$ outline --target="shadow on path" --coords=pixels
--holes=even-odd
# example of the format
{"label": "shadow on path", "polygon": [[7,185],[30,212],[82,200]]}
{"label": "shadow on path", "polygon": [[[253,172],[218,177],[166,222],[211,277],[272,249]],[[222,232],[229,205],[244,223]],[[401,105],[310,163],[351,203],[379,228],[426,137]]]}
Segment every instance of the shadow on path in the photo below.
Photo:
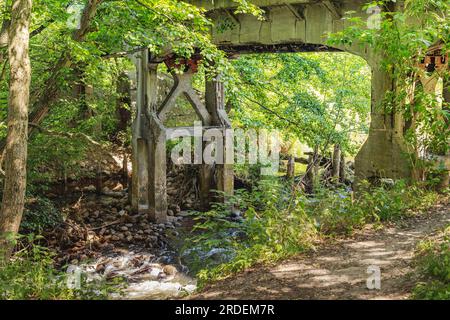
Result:
{"label": "shadow on path", "polygon": [[[336,243],[323,246],[316,252],[289,259],[271,267],[254,268],[230,278],[212,285],[196,295],[189,297],[193,299],[347,299],[407,299],[414,284],[409,275],[413,271],[411,263],[417,243],[423,238],[450,223],[450,209],[446,203],[435,206],[427,215],[406,220],[403,226],[387,227],[380,231],[369,230],[365,229],[350,239],[340,240]],[[381,290],[368,290],[366,286],[368,276],[367,271],[368,266],[378,266],[381,270]]]}

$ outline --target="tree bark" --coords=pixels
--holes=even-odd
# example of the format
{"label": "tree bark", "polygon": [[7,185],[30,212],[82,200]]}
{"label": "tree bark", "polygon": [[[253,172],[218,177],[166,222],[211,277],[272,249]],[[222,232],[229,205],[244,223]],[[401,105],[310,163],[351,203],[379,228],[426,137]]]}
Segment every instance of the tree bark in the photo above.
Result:
{"label": "tree bark", "polygon": [[32,0],[14,0],[11,9],[11,22],[8,34],[8,50],[10,65],[10,76],[8,110],[8,131],[6,140],[5,159],[5,177],[2,203],[0,213],[0,248],[2,252],[0,257],[7,259],[12,251],[12,243],[7,239],[18,232],[24,208],[26,185],[26,172],[28,125],[28,115],[29,95],[31,76],[31,70],[29,54],[29,30],[31,15]]}
{"label": "tree bark", "polygon": [[313,194],[315,190],[317,185],[318,175],[318,157],[319,159],[318,151],[318,147],[316,146],[313,153],[309,155],[309,162],[306,171],[306,192],[309,194]]}
{"label": "tree bark", "polygon": [[287,165],[287,169],[286,178],[290,179],[295,177],[295,160],[294,156],[290,155],[288,159]]}
{"label": "tree bark", "polygon": [[341,151],[340,169],[339,175],[341,184],[342,183],[346,183],[345,182],[347,178],[346,174],[346,170],[345,156],[344,152]]}
{"label": "tree bark", "polygon": [[340,173],[340,169],[341,165],[340,166],[341,158],[341,149],[339,144],[335,144],[333,153],[332,166],[332,174],[333,182],[339,182]]}

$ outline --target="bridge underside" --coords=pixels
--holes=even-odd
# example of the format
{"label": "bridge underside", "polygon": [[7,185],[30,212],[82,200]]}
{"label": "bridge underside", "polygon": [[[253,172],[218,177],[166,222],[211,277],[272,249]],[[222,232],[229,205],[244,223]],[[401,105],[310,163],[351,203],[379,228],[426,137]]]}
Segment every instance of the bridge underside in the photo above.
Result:
{"label": "bridge underside", "polygon": [[356,158],[356,174],[359,179],[367,178],[374,179],[381,177],[392,178],[410,178],[410,172],[408,162],[405,156],[406,150],[403,141],[404,122],[400,115],[395,112],[387,116],[380,106],[386,91],[393,89],[390,76],[381,69],[379,63],[382,58],[368,48],[354,43],[352,45],[331,47],[327,42],[327,34],[342,31],[350,25],[349,21],[343,18],[346,12],[353,12],[353,16],[360,17],[365,21],[370,21],[375,18],[372,12],[368,12],[362,8],[368,2],[364,0],[320,1],[302,0],[254,0],[250,1],[264,10],[264,19],[260,20],[252,15],[235,13],[236,5],[232,0],[217,0],[213,2],[206,0],[191,0],[186,1],[207,10],[207,14],[213,21],[211,33],[214,42],[222,49],[229,53],[231,57],[241,54],[271,52],[275,53],[292,52],[321,52],[344,51],[360,56],[366,60],[372,69],[372,101],[371,124],[369,137]]}
{"label": "bridge underside", "polygon": [[247,44],[241,45],[225,44],[219,45],[219,48],[227,53],[231,56],[243,54],[268,53],[285,53],[308,52],[342,52],[343,50],[328,46],[319,44],[292,43],[284,43],[282,44]]}
{"label": "bridge underside", "polygon": [[406,150],[403,141],[404,121],[398,113],[386,114],[380,106],[382,102],[386,91],[393,89],[390,76],[383,71],[379,65],[381,58],[371,50],[355,43],[351,45],[333,47],[327,44],[327,34],[342,31],[351,24],[348,20],[342,19],[346,12],[353,11],[353,16],[360,17],[365,21],[371,21],[374,17],[372,12],[368,12],[362,8],[368,2],[364,0],[322,1],[300,0],[252,0],[251,2],[261,7],[264,11],[264,20],[260,20],[251,15],[235,13],[236,4],[229,0],[217,0],[213,2],[205,0],[192,0],[188,2],[206,9],[208,16],[214,21],[211,33],[214,42],[231,56],[248,53],[255,53],[272,52],[276,53],[291,52],[320,52],[343,51],[360,56],[366,60],[372,69],[372,94],[371,123],[369,137],[356,158],[356,175],[358,179],[397,178],[410,178],[410,172],[408,162],[405,156]]}
{"label": "bridge underside", "polygon": [[[294,0],[254,0],[250,2],[260,6],[264,10],[263,19],[258,19],[252,15],[235,13],[235,2],[226,0],[219,1],[197,0],[192,0],[187,2],[206,9],[208,17],[213,21],[211,33],[214,42],[221,48],[235,52],[242,49],[241,53],[252,52],[258,48],[267,52],[295,52],[318,51],[336,51],[337,49],[325,45],[327,34],[341,31],[350,24],[343,17],[345,12],[354,11],[356,16],[367,18],[367,14],[362,8],[366,1],[362,0],[328,1]],[[351,48],[345,50],[353,50],[358,54],[365,55],[364,49],[355,46]]]}

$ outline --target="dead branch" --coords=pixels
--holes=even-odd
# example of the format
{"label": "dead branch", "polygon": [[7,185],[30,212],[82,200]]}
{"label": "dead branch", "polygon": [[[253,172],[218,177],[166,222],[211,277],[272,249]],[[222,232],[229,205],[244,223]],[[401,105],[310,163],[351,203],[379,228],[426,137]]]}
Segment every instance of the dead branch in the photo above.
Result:
{"label": "dead branch", "polygon": [[81,138],[86,141],[90,144],[99,147],[103,148],[104,146],[98,142],[94,140],[89,136],[83,133],[79,132],[74,133],[66,132],[53,131],[53,130],[46,129],[34,123],[29,123],[29,127],[30,126],[38,130],[39,132],[54,136],[58,136],[70,138]]}

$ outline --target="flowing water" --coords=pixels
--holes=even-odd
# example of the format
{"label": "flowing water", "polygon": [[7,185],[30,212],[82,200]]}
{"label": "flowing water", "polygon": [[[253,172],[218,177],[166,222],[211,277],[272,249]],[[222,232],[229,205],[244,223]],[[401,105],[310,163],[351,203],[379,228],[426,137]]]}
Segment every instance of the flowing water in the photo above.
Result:
{"label": "flowing water", "polygon": [[175,237],[170,238],[166,246],[156,253],[151,253],[142,248],[135,246],[124,248],[116,252],[101,256],[95,260],[76,265],[72,265],[68,267],[68,272],[73,273],[79,271],[85,274],[88,280],[106,280],[118,277],[124,280],[126,285],[120,294],[112,294],[111,299],[164,299],[179,298],[194,292],[196,288],[196,279],[189,275],[189,269],[181,263],[180,253],[185,237],[189,235],[193,222],[188,218],[184,218],[181,226],[176,229]]}

